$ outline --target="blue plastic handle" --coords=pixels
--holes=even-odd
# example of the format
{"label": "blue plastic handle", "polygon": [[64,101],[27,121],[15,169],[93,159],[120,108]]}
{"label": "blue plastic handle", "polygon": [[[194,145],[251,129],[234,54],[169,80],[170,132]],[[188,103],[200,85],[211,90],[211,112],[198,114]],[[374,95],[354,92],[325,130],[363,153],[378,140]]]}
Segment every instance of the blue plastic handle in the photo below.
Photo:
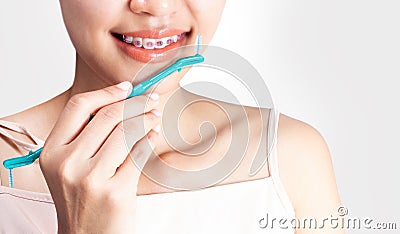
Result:
{"label": "blue plastic handle", "polygon": [[183,67],[187,67],[196,64],[204,62],[204,58],[201,54],[197,54],[193,56],[190,56],[178,59],[177,61],[160,72],[151,78],[147,80],[140,83],[134,87],[133,88],[131,94],[127,97],[129,98],[140,95],[146,91],[152,86],[163,79],[171,74],[176,71],[180,72]]}

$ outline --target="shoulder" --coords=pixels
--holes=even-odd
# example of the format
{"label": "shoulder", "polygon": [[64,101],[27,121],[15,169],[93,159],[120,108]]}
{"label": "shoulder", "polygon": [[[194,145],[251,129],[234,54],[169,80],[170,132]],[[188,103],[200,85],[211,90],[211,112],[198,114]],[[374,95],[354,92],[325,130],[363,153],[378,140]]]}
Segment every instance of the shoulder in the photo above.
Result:
{"label": "shoulder", "polygon": [[28,136],[22,133],[9,129],[9,124],[15,128],[22,127],[29,128],[30,126],[26,124],[27,122],[23,115],[23,112],[21,112],[16,114],[3,117],[0,118],[0,129],[6,134],[0,134],[0,162],[9,158],[21,155],[27,151],[16,145],[14,139],[20,141],[29,143],[33,143],[32,139]]}
{"label": "shoulder", "polygon": [[291,117],[284,114],[280,113],[278,127],[278,150],[280,150],[282,157],[290,157],[291,160],[311,160],[309,159],[317,160],[330,161],[331,159],[329,150],[328,145],[325,140],[321,133],[315,128],[309,124],[300,120]]}
{"label": "shoulder", "polygon": [[[9,138],[2,134],[0,134],[0,149],[1,153],[0,158],[1,160],[5,153],[9,153],[13,151],[18,151],[18,147],[15,146],[10,138]],[[6,133],[17,139],[21,139],[21,138],[20,134],[16,134],[16,133],[8,129],[6,126],[0,125],[0,128]],[[8,116],[0,118],[0,121],[8,123],[8,122],[13,123],[18,123],[18,118],[13,115],[12,116]]]}
{"label": "shoulder", "polygon": [[317,216],[322,215],[334,215],[340,203],[331,157],[327,142],[319,131],[309,124],[280,113],[278,128],[277,144],[279,171],[281,180],[298,215],[313,215]]}

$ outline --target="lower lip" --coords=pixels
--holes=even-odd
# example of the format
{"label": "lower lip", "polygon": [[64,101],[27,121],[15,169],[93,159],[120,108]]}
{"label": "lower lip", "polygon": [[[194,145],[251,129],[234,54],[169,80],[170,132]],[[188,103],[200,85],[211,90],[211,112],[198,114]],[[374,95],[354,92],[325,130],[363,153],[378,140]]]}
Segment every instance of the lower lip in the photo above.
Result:
{"label": "lower lip", "polygon": [[[117,44],[118,47],[127,55],[131,58],[138,61],[143,63],[147,63],[153,60],[153,62],[158,63],[156,62],[161,62],[164,60],[163,57],[166,57],[166,52],[173,50],[181,46],[186,42],[188,32],[185,35],[176,42],[169,45],[163,48],[159,49],[145,49],[142,47],[137,47],[131,44],[127,44],[127,43],[121,41],[112,35],[111,36]],[[169,58],[171,53],[168,53]]]}

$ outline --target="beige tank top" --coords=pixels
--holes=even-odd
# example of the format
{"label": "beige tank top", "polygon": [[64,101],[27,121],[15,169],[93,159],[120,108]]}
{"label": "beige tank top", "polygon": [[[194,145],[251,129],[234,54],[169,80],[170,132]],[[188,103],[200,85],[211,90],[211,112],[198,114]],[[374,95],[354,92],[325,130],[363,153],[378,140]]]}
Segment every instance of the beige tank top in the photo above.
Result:
{"label": "beige tank top", "polygon": [[[279,174],[276,145],[279,116],[279,110],[271,109],[268,126],[268,159],[270,176],[266,178],[211,187],[197,190],[145,195],[137,197],[137,232],[142,234],[149,233],[193,233],[197,234],[204,233],[278,233],[293,234],[294,230],[290,225],[290,221],[295,218],[295,213],[292,205],[280,179]],[[55,207],[50,194],[40,193],[0,186],[0,233],[57,233],[57,220]],[[31,134],[27,129],[16,123],[0,121],[0,134],[8,138],[21,147],[28,150],[34,150],[42,146],[44,142]],[[31,137],[36,144],[30,144],[16,140],[1,127],[26,134]],[[279,223],[279,219],[286,219],[285,225]]]}

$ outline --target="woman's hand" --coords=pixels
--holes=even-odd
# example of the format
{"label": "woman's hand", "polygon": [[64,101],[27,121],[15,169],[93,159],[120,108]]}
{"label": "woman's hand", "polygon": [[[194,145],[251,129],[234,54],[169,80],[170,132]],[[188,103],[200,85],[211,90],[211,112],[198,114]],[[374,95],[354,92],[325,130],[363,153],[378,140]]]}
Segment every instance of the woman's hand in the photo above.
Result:
{"label": "woman's hand", "polygon": [[[137,185],[141,172],[154,147],[152,142],[157,135],[157,131],[160,120],[158,111],[149,111],[158,104],[158,100],[151,100],[147,103],[148,97],[144,95],[133,97],[125,101],[132,87],[128,81],[123,83],[92,92],[83,93],[73,96],[68,102],[48,138],[41,154],[39,162],[56,207],[58,223],[58,229],[60,233],[89,233],[108,232],[112,233],[133,232],[135,223],[135,213]],[[90,113],[96,113],[93,119],[88,123]],[[157,99],[157,95],[153,95],[153,99]]]}

